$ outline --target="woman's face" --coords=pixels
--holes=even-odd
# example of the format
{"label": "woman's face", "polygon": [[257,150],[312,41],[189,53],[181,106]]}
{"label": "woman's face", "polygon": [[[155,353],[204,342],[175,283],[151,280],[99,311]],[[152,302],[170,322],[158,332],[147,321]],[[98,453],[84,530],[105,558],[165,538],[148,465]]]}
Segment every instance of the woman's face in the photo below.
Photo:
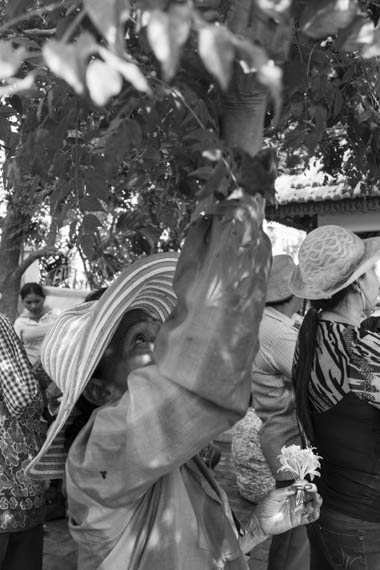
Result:
{"label": "woman's face", "polygon": [[24,306],[33,316],[38,317],[42,315],[44,307],[44,303],[45,299],[39,295],[32,293],[28,293],[22,301]]}
{"label": "woman's face", "polygon": [[[161,323],[142,311],[129,311],[122,320],[116,332],[99,363],[93,376],[107,388],[108,399],[113,400],[122,396],[127,389],[127,379],[129,374],[134,370],[148,365],[153,363],[153,349],[155,340],[161,325]],[[88,396],[88,393],[94,383],[92,378],[89,383],[84,393],[86,397],[95,404],[94,399]]]}
{"label": "woman's face", "polygon": [[360,287],[364,294],[366,300],[369,306],[365,307],[366,311],[371,312],[375,309],[377,302],[379,294],[379,280],[376,266],[374,266],[360,278]]}

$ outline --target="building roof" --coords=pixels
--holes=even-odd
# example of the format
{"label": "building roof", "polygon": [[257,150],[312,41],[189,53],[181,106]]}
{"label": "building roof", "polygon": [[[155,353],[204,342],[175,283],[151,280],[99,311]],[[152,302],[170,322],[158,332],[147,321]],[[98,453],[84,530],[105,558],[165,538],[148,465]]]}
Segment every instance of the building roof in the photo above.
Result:
{"label": "building roof", "polygon": [[360,182],[355,188],[351,188],[346,179],[339,177],[335,179],[318,170],[311,168],[299,175],[284,175],[277,178],[276,185],[276,204],[268,205],[266,209],[266,220],[276,221],[299,229],[310,230],[318,225],[318,215],[323,215],[341,213],[352,213],[374,211],[380,211],[380,187],[369,190],[364,188]]}

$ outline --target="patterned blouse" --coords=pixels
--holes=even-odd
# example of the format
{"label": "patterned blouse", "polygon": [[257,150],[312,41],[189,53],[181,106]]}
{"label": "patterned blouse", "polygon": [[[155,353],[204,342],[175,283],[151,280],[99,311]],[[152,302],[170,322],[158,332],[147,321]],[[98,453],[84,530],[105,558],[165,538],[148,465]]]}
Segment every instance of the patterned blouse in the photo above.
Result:
{"label": "patterned blouse", "polygon": [[44,490],[41,484],[32,480],[25,476],[24,471],[26,466],[39,449],[42,443],[39,418],[42,410],[42,401],[38,384],[33,375],[29,361],[10,321],[0,312],[0,532],[13,532],[31,528],[42,523],[44,515]]}
{"label": "patterned blouse", "polygon": [[339,402],[346,393],[350,392],[380,409],[380,335],[375,333],[363,331],[356,327],[343,323],[321,320],[318,325],[316,345],[316,355],[311,374],[311,381],[309,387],[309,396],[313,411],[317,412],[324,412]]}

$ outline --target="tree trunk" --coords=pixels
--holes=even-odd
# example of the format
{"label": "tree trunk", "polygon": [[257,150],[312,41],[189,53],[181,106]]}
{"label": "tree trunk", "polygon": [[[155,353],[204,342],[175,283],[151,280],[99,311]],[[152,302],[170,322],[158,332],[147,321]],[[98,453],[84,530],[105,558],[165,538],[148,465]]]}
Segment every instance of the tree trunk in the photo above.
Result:
{"label": "tree trunk", "polygon": [[[221,129],[223,138],[232,146],[237,145],[253,156],[262,148],[264,121],[268,100],[268,90],[258,81],[255,73],[245,74],[238,62],[234,68],[233,76],[228,89],[222,99]],[[233,33],[243,36],[257,44],[264,47],[269,56],[278,63],[284,61],[288,54],[292,33],[293,23],[290,13],[290,9],[281,13],[281,17],[276,21],[271,17],[260,10],[254,0],[230,0],[225,23]]]}
{"label": "tree trunk", "polygon": [[18,297],[21,277],[17,271],[19,266],[23,243],[24,234],[23,229],[27,221],[21,212],[8,203],[6,215],[4,221],[0,243],[0,265],[1,269],[0,276],[0,292],[2,296],[0,300],[0,311],[4,313],[13,321],[16,318]]}

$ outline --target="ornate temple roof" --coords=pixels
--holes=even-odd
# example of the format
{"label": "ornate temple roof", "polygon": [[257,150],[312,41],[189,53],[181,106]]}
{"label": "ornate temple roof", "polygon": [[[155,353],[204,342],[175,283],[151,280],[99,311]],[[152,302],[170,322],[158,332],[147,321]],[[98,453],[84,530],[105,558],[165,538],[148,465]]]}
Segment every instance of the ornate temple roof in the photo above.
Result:
{"label": "ornate temple roof", "polygon": [[318,216],[332,214],[380,211],[380,188],[366,189],[359,182],[356,187],[352,189],[343,177],[335,179],[316,169],[311,169],[299,175],[287,175],[279,176],[276,182],[276,195],[277,203],[273,205],[268,204],[266,208],[266,219],[308,231],[312,229],[318,225]]}

